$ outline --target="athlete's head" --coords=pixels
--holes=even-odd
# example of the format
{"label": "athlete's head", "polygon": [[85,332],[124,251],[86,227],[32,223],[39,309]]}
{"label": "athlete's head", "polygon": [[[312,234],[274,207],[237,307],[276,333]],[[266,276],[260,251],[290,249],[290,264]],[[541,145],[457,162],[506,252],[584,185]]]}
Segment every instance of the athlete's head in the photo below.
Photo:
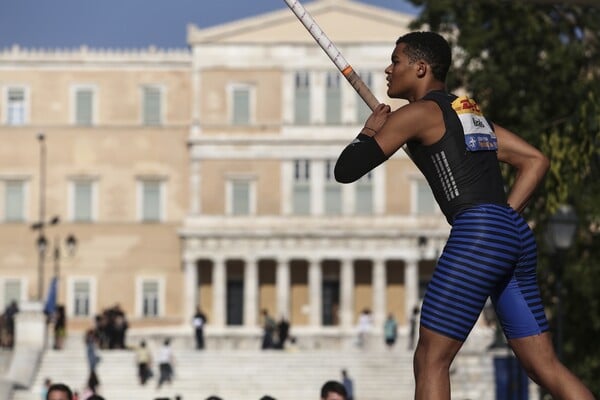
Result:
{"label": "athlete's head", "polygon": [[397,40],[396,45],[391,57],[391,63],[385,70],[388,82],[388,95],[393,98],[405,98],[409,100],[421,89],[444,82],[451,62],[451,51],[448,42],[439,34],[432,32],[413,32],[402,36]]}
{"label": "athlete's head", "polygon": [[445,38],[434,32],[411,32],[398,38],[395,44],[405,43],[403,51],[411,62],[416,62],[420,60],[424,61],[430,65],[433,75],[438,80],[444,82],[451,63],[451,49]]}

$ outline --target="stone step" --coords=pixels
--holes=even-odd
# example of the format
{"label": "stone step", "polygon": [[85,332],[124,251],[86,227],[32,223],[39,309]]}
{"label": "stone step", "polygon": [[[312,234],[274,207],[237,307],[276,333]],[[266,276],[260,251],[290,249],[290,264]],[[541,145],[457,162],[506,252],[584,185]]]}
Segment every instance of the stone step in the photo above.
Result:
{"label": "stone step", "polygon": [[[302,350],[294,352],[278,351],[207,349],[203,351],[194,350],[185,345],[185,341],[174,342],[173,349],[176,362],[174,382],[160,389],[156,389],[158,369],[153,366],[155,376],[143,387],[138,384],[134,352],[130,350],[106,350],[98,352],[102,358],[97,370],[101,383],[100,390],[107,400],[152,400],[163,397],[174,399],[176,394],[187,400],[204,400],[210,395],[217,395],[226,400],[257,400],[267,393],[279,400],[304,400],[318,398],[319,387],[328,379],[339,379],[341,369],[347,369],[355,382],[356,397],[362,400],[380,400],[392,398],[406,399],[413,397],[414,386],[412,368],[412,352],[407,350],[405,345],[399,345],[390,350],[362,350],[355,348],[340,350]],[[468,341],[454,363],[451,377],[453,399],[493,400],[495,396],[493,354],[486,351],[487,337],[482,337],[477,340]],[[30,390],[15,391],[14,400],[40,400],[39,392],[44,378],[65,382],[75,389],[82,389],[85,385],[88,375],[84,344],[79,340],[69,340],[65,349],[60,351],[48,350],[44,355],[35,381]],[[156,353],[160,339],[150,345],[152,353]]]}

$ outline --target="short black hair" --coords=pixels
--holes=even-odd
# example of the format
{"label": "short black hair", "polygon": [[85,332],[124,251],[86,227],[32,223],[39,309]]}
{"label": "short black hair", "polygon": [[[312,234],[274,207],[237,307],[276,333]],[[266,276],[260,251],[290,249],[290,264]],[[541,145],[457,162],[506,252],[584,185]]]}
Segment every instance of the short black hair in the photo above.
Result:
{"label": "short black hair", "polygon": [[417,32],[411,32],[399,37],[395,44],[406,43],[404,52],[408,57],[411,62],[422,60],[428,63],[431,67],[433,75],[437,80],[444,82],[451,64],[451,49],[449,44],[446,39],[439,34],[434,32],[422,31]]}
{"label": "short black hair", "polygon": [[52,391],[57,391],[62,392],[67,394],[69,400],[73,400],[73,395],[71,390],[69,386],[63,383],[54,383],[49,386],[47,391],[46,394],[46,400],[48,400],[49,396]]}
{"label": "short black hair", "polygon": [[321,399],[325,399],[330,392],[336,393],[342,396],[344,398],[342,399],[347,399],[347,393],[343,384],[337,381],[331,380],[326,382],[325,382],[321,388]]}

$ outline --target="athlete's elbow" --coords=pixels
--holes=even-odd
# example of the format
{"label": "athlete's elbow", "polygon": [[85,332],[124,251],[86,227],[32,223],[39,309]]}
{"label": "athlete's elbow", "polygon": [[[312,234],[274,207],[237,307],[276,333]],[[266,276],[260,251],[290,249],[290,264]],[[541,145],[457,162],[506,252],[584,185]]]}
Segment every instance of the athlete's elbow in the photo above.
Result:
{"label": "athlete's elbow", "polygon": [[542,154],[541,156],[541,160],[540,161],[541,167],[544,173],[545,174],[550,168],[551,163],[549,158]]}
{"label": "athlete's elbow", "polygon": [[538,175],[543,176],[546,174],[550,167],[551,163],[548,157],[546,157],[543,153],[539,152],[533,160],[534,165],[538,172]]}
{"label": "athlete's elbow", "polygon": [[351,168],[338,160],[334,168],[334,177],[337,182],[344,184],[352,183],[357,179],[352,172]]}

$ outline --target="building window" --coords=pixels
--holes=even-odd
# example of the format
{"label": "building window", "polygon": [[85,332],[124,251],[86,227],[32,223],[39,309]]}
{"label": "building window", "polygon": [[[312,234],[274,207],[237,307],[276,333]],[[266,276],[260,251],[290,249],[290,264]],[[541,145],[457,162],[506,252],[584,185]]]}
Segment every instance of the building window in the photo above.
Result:
{"label": "building window", "polygon": [[294,162],[293,207],[293,213],[297,215],[306,215],[310,214],[310,202],[311,198],[310,193],[310,160],[297,160]]}
{"label": "building window", "polygon": [[75,124],[82,126],[90,126],[94,124],[94,92],[93,88],[85,87],[75,88],[74,96],[75,106]]}
{"label": "building window", "polygon": [[144,222],[158,222],[164,220],[164,184],[162,181],[154,179],[147,180],[141,180],[138,187],[140,204],[139,207],[139,219]]}
{"label": "building window", "polygon": [[148,126],[157,126],[162,124],[162,92],[160,87],[156,86],[144,86],[142,90],[143,95],[142,108],[143,106],[142,115],[142,124]]}
{"label": "building window", "polygon": [[334,174],[335,160],[326,160],[325,177],[324,200],[325,201],[324,208],[325,215],[340,215],[342,212],[342,186],[335,181]]}
{"label": "building window", "polygon": [[148,279],[142,281],[141,288],[142,304],[141,315],[144,317],[158,317],[160,314],[160,292],[159,290],[160,286],[158,280],[152,280]]}
{"label": "building window", "polygon": [[27,94],[25,88],[19,87],[9,87],[6,92],[6,125],[24,125],[27,121]]}
{"label": "building window", "polygon": [[73,312],[72,315],[76,317],[86,317],[91,316],[90,304],[91,294],[91,285],[89,280],[75,280],[73,283],[73,301],[72,308]]}
{"label": "building window", "polygon": [[[371,114],[372,112],[371,110],[361,97],[356,93],[357,99],[356,116],[358,124],[363,124]],[[359,74],[362,79],[365,83],[367,87],[372,88],[373,76],[372,72],[368,71],[364,71]]]}
{"label": "building window", "polygon": [[296,73],[295,80],[294,105],[294,123],[297,125],[306,125],[310,123],[310,84],[309,73],[306,71],[301,71]]}
{"label": "building window", "polygon": [[227,206],[226,213],[229,215],[251,215],[256,213],[256,204],[255,183],[253,180],[246,178],[234,178],[227,181],[227,191],[226,196]]}
{"label": "building window", "polygon": [[5,181],[5,222],[25,222],[25,181],[14,180],[16,181]]}
{"label": "building window", "polygon": [[3,292],[3,302],[4,307],[3,309],[10,305],[14,300],[17,304],[22,300],[23,290],[23,285],[20,279],[5,279],[2,286]]}
{"label": "building window", "polygon": [[356,182],[355,189],[356,187],[355,198],[355,213],[361,215],[368,215],[373,213],[373,180],[372,171],[370,171]]}
{"label": "building window", "polygon": [[250,125],[252,121],[252,87],[245,85],[236,85],[231,88],[230,94],[231,98],[231,124],[236,125]]}
{"label": "building window", "polygon": [[436,213],[438,209],[438,207],[432,192],[426,180],[422,179],[415,179],[413,182],[413,203],[412,210],[414,214],[421,215],[428,215]]}
{"label": "building window", "polygon": [[70,212],[69,212],[71,220],[75,222],[90,222],[95,219],[96,189],[94,182],[89,180],[80,180],[71,182],[71,190],[70,197],[72,206]]}
{"label": "building window", "polygon": [[339,125],[341,122],[342,98],[340,79],[340,75],[338,71],[331,71],[327,73],[326,80],[326,87],[325,102],[326,108],[325,112],[326,120],[326,124],[333,125]]}

